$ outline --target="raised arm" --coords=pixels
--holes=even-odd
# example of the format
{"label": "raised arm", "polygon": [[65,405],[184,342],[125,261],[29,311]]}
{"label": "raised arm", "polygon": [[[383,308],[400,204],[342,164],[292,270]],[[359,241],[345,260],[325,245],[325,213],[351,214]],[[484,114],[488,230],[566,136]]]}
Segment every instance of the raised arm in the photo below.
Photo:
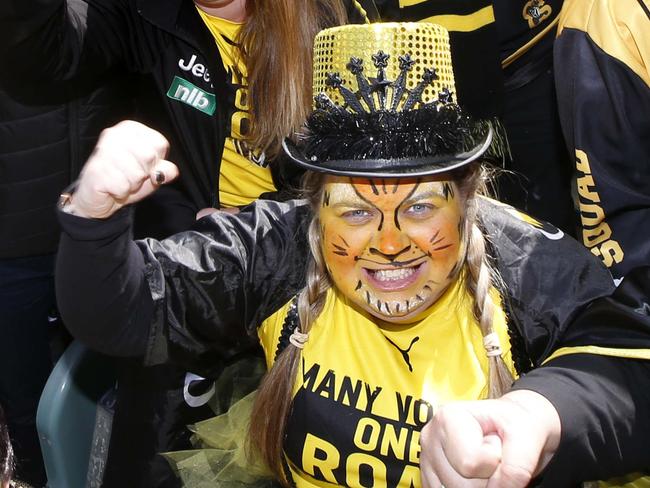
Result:
{"label": "raised arm", "polygon": [[310,216],[308,206],[299,201],[285,203],[265,202],[249,206],[237,215],[219,213],[200,221],[195,230],[179,234],[163,241],[148,240],[135,243],[131,239],[131,211],[125,206],[147,196],[162,183],[170,181],[176,174],[175,166],[164,159],[166,142],[158,133],[134,122],[124,122],[103,133],[96,150],[83,171],[76,191],[61,217],[63,231],[57,266],[57,295],[64,320],[75,335],[92,347],[111,354],[145,355],[149,364],[171,361],[187,365],[198,371],[214,368],[256,343],[256,326],[269,314],[281,306],[302,286],[307,249],[304,230]]}

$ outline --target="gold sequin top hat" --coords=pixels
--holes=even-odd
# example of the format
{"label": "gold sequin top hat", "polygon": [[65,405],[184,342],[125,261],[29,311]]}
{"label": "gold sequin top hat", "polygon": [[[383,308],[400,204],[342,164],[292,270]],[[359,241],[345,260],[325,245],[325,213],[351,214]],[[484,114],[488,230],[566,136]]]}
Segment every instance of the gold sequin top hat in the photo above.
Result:
{"label": "gold sequin top hat", "polygon": [[306,169],[340,175],[382,177],[431,175],[458,168],[490,153],[497,153],[493,128],[489,121],[476,120],[465,114],[455,99],[454,75],[447,31],[439,25],[428,23],[382,23],[361,25],[350,25],[326,29],[316,36],[314,48],[314,110],[308,119],[304,133],[298,135],[297,142],[287,139],[284,144],[285,151],[293,161]]}

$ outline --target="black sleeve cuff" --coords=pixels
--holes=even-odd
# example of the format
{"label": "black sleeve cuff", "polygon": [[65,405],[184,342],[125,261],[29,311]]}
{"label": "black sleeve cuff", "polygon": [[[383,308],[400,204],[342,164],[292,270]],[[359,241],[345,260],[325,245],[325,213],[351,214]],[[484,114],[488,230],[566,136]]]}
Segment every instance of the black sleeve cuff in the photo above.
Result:
{"label": "black sleeve cuff", "polygon": [[57,210],[58,219],[64,234],[75,241],[101,241],[113,238],[128,231],[131,227],[133,222],[133,211],[132,207],[124,207],[107,219],[93,219],[81,217],[66,213],[60,209]]}
{"label": "black sleeve cuff", "polygon": [[560,445],[553,458],[542,475],[542,486],[570,486],[583,481],[604,480],[642,470],[650,466],[650,452],[647,448],[647,440],[650,435],[650,397],[644,387],[650,375],[650,362],[589,354],[573,354],[554,359],[542,367],[532,371],[515,382],[513,390],[532,390],[542,395],[552,403],[560,417],[562,429]]}

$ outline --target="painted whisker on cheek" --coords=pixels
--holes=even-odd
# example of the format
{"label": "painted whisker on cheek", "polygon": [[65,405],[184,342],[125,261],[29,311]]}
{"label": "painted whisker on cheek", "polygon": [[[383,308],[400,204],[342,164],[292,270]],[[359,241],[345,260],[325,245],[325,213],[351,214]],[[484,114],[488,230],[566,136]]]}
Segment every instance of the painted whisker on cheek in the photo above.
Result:
{"label": "painted whisker on cheek", "polygon": [[440,233],[440,231],[439,228],[431,238],[429,241],[431,243],[435,244],[435,242],[434,242],[439,235]]}
{"label": "painted whisker on cheek", "polygon": [[362,287],[362,283],[359,279],[357,286],[355,287],[355,291],[357,291]]}
{"label": "painted whisker on cheek", "polygon": [[339,235],[338,237],[339,237],[344,244],[345,246],[349,248],[349,244],[347,242],[343,237]]}
{"label": "painted whisker on cheek", "polygon": [[441,237],[436,240],[436,241],[430,243],[435,246],[436,245],[440,243],[445,240],[445,236],[441,236]]}
{"label": "painted whisker on cheek", "polygon": [[332,243],[332,245],[336,250],[337,251],[345,253],[346,257],[347,255],[347,248],[340,246],[334,243]]}
{"label": "painted whisker on cheek", "polygon": [[369,306],[371,303],[371,297],[369,291],[366,291],[366,299]]}
{"label": "painted whisker on cheek", "polygon": [[452,246],[454,244],[452,243],[441,246],[437,247],[438,248],[433,248],[432,251],[440,251],[448,248]]}

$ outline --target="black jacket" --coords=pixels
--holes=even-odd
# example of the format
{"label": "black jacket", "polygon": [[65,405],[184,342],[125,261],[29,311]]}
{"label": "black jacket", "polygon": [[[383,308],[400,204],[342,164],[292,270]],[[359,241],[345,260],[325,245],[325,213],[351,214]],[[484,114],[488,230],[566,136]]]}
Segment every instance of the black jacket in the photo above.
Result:
{"label": "black jacket", "polygon": [[[138,120],[160,131],[170,140],[171,152],[168,158],[179,166],[181,177],[173,187],[168,187],[143,204],[141,210],[157,229],[139,226],[140,234],[161,236],[189,228],[194,220],[197,210],[206,207],[219,207],[218,186],[220,164],[225,138],[229,131],[230,113],[220,107],[232,107],[234,94],[228,90],[227,76],[214,39],[197,12],[191,0],[90,0],[86,3],[79,0],[5,0],[0,6],[0,79],[69,79],[84,76],[100,76],[112,68],[141,75],[140,80],[131,87],[131,94],[137,98],[139,110]],[[283,165],[274,165],[273,175],[277,189],[284,186]],[[362,20],[363,14],[350,2],[351,20]]]}
{"label": "black jacket", "polygon": [[56,217],[55,206],[61,191],[76,177],[102,129],[127,116],[131,107],[120,86],[114,82],[104,82],[101,87],[87,94],[89,88],[67,84],[27,85],[8,87],[12,95],[0,88],[0,259],[35,256],[53,253],[56,249],[60,232]]}
{"label": "black jacket", "polygon": [[[312,214],[306,202],[256,202],[236,216],[218,214],[200,221],[195,232],[183,233],[161,242],[150,240],[134,243],[130,238],[130,211],[125,209],[107,221],[93,221],[62,214],[64,232],[58,266],[57,290],[62,313],[75,334],[89,345],[112,354],[145,355],[150,364],[172,361],[209,373],[258,344],[257,326],[303,288],[308,247],[306,229]],[[538,391],[552,402],[562,418],[562,441],[557,455],[542,478],[544,487],[569,487],[579,480],[602,479],[649,467],[650,459],[645,444],[650,431],[650,399],[642,385],[650,369],[650,347],[650,308],[647,303],[650,268],[642,269],[637,282],[631,276],[615,291],[608,271],[579,244],[549,225],[525,222],[512,208],[483,200],[478,214],[491,244],[494,263],[505,283],[504,301],[516,368],[523,375],[514,387]]]}
{"label": "black jacket", "polygon": [[609,267],[615,278],[620,279],[636,267],[650,264],[650,134],[650,86],[650,0],[611,1],[607,0],[566,1],[559,22],[559,35],[554,46],[555,72],[560,118],[566,141],[573,159],[573,180],[581,223],[581,236],[584,244]]}

